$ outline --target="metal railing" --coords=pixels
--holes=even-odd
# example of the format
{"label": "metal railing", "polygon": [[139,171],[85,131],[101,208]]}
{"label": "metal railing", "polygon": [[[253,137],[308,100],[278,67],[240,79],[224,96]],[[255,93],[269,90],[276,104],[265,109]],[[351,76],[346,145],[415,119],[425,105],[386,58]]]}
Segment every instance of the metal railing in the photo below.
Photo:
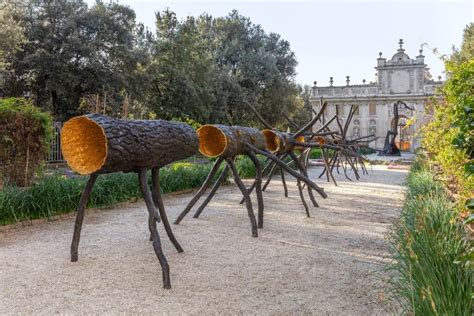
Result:
{"label": "metal railing", "polygon": [[63,123],[61,122],[54,122],[53,125],[53,133],[51,141],[49,154],[47,155],[45,159],[47,163],[60,163],[64,162],[64,159],[62,155],[61,148],[60,137],[60,133]]}

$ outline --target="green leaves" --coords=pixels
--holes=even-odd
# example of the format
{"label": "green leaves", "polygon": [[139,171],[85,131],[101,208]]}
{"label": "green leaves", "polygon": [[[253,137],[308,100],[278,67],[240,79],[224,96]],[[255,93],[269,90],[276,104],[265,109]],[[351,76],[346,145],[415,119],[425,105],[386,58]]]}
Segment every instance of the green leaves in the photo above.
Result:
{"label": "green leaves", "polygon": [[269,122],[276,125],[281,119],[281,113],[295,110],[294,102],[298,95],[298,88],[292,80],[295,73],[296,60],[288,42],[282,39],[276,34],[266,34],[262,28],[234,10],[227,16],[214,18],[205,14],[198,17],[189,16],[179,22],[176,17],[175,13],[168,10],[156,14],[157,38],[154,49],[153,63],[148,72],[152,78],[147,102],[158,115],[163,118],[180,117],[184,119],[189,118],[201,123],[211,122],[216,123],[256,125],[257,120],[245,105],[244,101],[252,102]]}
{"label": "green leaves", "polygon": [[[90,8],[81,0],[74,1],[31,1],[26,4],[24,10],[15,12],[14,19],[24,39],[18,45],[18,49],[8,51],[5,57],[9,70],[16,75],[10,78],[21,86],[18,92],[31,91],[35,93],[37,105],[52,112],[57,120],[64,120],[72,116],[82,113],[84,109],[80,108],[80,99],[89,94],[109,92],[109,96],[118,93],[123,89],[132,90],[131,86],[141,80],[136,80],[138,65],[147,61],[143,53],[147,47],[140,46],[147,35],[135,22],[135,14],[131,8],[113,2],[105,3],[98,1]],[[7,90],[6,93],[19,93]]]}
{"label": "green leaves", "polygon": [[0,177],[0,181],[5,180],[20,186],[28,186],[33,179],[35,173],[49,150],[49,144],[52,133],[52,119],[50,115],[41,111],[37,108],[31,105],[30,101],[20,98],[8,98],[6,99],[0,99]]}
{"label": "green leaves", "polygon": [[[466,208],[471,209],[469,210],[474,210],[474,199],[472,198],[468,199],[467,199],[465,203]],[[474,214],[471,214],[469,218],[474,217]]]}

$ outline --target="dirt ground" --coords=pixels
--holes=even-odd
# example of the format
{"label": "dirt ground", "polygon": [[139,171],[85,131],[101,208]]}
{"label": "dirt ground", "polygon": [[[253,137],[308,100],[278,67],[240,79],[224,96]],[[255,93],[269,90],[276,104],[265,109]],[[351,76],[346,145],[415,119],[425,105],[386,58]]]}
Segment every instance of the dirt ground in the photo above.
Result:
{"label": "dirt ground", "polygon": [[[391,221],[397,217],[402,198],[402,184],[407,171],[389,170],[382,166],[375,166],[372,172],[358,181],[350,182],[339,176],[339,187],[318,179],[330,197],[325,200],[318,198],[320,208],[310,207],[311,218],[306,217],[294,181],[289,180],[289,198],[284,198],[281,182],[274,180],[264,194],[266,211],[264,228],[259,231],[259,238],[251,238],[250,224],[245,208],[237,203],[242,196],[235,185],[229,185],[222,188],[198,220],[189,216],[178,226],[173,225],[175,234],[185,250],[181,255],[177,253],[160,225],[163,247],[171,268],[172,290],[162,289],[161,270],[151,244],[148,240],[147,213],[143,201],[114,208],[87,211],[83,228],[78,262],[70,263],[69,250],[73,227],[74,216],[51,222],[44,222],[0,233],[0,314],[106,313],[187,314],[264,314],[377,315],[393,312],[387,291],[387,243],[384,238]],[[164,201],[170,218],[175,219],[193,194],[167,195]],[[314,179],[322,169],[312,167],[311,174]]]}

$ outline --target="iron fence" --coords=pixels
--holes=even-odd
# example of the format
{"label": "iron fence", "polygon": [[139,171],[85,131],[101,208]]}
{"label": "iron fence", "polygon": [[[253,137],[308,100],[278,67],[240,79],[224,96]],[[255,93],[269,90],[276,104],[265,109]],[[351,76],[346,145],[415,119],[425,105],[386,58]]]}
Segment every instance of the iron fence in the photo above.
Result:
{"label": "iron fence", "polygon": [[60,132],[63,125],[63,123],[61,122],[54,122],[53,125],[53,133],[51,141],[49,154],[47,156],[45,160],[49,163],[60,163],[64,162],[64,159],[62,155],[61,149],[60,136]]}

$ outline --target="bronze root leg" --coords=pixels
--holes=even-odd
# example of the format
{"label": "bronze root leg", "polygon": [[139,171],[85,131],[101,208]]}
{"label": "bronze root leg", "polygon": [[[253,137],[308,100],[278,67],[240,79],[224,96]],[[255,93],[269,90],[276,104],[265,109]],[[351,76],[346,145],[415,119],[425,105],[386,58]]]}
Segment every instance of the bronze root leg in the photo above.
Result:
{"label": "bronze root leg", "polygon": [[177,240],[173,233],[166,213],[163,202],[160,190],[160,181],[159,168],[152,168],[152,197],[156,208],[158,208],[162,221],[163,225],[168,236],[170,240],[173,244],[178,252],[178,253],[182,253],[184,251]]}
{"label": "bronze root leg", "polygon": [[[251,186],[248,190],[249,195],[251,195],[256,186],[257,182],[257,179],[255,179]],[[243,197],[240,202],[239,203],[239,204],[243,204],[245,201],[245,200]]]}
{"label": "bronze root leg", "polygon": [[330,176],[335,186],[337,186],[337,183],[332,173],[331,171],[330,173],[329,164],[326,155],[325,151],[322,147],[321,151],[323,159],[325,166],[325,170],[327,170],[327,180],[329,183],[329,178]]}
{"label": "bronze root leg", "polygon": [[301,182],[300,180],[297,180],[297,184],[300,197],[300,198],[305,209],[305,210],[307,217],[310,217],[310,215],[309,211],[308,206],[305,199],[302,187]]}
{"label": "bronze root leg", "polygon": [[267,187],[271,181],[278,167],[277,168],[277,164],[276,166],[275,162],[270,170],[268,177],[262,189],[262,191],[265,191]]}
{"label": "bronze root leg", "polygon": [[284,190],[284,193],[285,197],[288,197],[288,189],[286,183],[284,172],[284,170],[280,168],[281,177]]}
{"label": "bronze root leg", "polygon": [[147,172],[145,168],[139,172],[139,178],[140,186],[149,214],[149,228],[152,235],[153,247],[162,268],[163,287],[167,289],[171,288],[169,269],[169,266],[166,258],[162,250],[160,237],[156,225],[157,221],[156,214],[157,214],[155,206],[153,202],[147,180]]}
{"label": "bronze root leg", "polygon": [[215,162],[212,168],[205,181],[201,187],[191,200],[186,207],[178,217],[175,221],[174,224],[179,224],[189,212],[195,204],[205,192],[207,188],[214,178],[214,177],[218,170],[223,160],[222,158],[218,158]]}
{"label": "bronze root leg", "polygon": [[260,154],[273,160],[278,166],[282,168],[294,177],[299,180],[305,183],[320,194],[323,198],[327,198],[327,194],[325,193],[323,188],[320,187],[315,183],[306,177],[303,176],[291,168],[286,165],[281,159],[270,153],[266,151],[261,150],[249,144],[247,144],[255,153]]}
{"label": "bronze root leg", "polygon": [[[258,207],[258,214],[257,212],[258,220],[258,228],[263,228],[264,208],[264,204],[262,190],[262,167],[260,162],[255,154],[251,151],[249,151],[248,154],[249,157],[253,162],[255,166],[256,170],[255,188],[257,197]],[[250,191],[249,194],[250,196]]]}
{"label": "bronze root leg", "polygon": [[76,220],[75,223],[73,237],[71,247],[71,262],[76,262],[78,259],[78,248],[80,240],[81,231],[85,210],[92,190],[95,183],[97,179],[98,175],[91,174],[84,189],[77,208]]}
{"label": "bronze root leg", "polygon": [[[290,152],[290,155],[293,160],[303,176],[309,179],[308,174],[304,166],[301,162],[300,158],[296,156],[293,152]],[[312,190],[308,185],[307,190],[308,188],[308,193],[312,202],[314,207],[319,207],[318,203],[317,203]]]}
{"label": "bronze root leg", "polygon": [[193,217],[194,218],[198,218],[204,209],[213,197],[222,183],[227,177],[229,171],[229,167],[227,164],[219,177],[214,184],[209,194],[204,201],[199,207],[195,213]]}
{"label": "bronze root leg", "polygon": [[250,197],[246,188],[239,176],[238,172],[232,159],[230,158],[226,158],[227,162],[233,174],[234,179],[237,185],[241,191],[245,199],[246,206],[251,224],[252,234],[253,237],[258,237],[257,226],[257,225],[251,202]]}

